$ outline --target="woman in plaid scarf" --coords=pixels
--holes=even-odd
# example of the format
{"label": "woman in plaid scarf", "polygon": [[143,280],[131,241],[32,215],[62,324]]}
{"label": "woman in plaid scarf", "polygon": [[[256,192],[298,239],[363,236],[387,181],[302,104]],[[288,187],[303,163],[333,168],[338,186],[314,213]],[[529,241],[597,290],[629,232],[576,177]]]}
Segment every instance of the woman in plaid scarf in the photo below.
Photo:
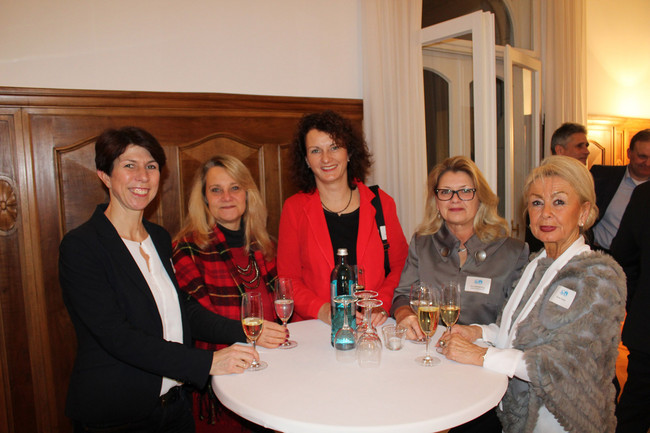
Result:
{"label": "woman in plaid scarf", "polygon": [[[233,319],[240,319],[241,296],[248,292],[261,292],[265,318],[273,318],[273,287],[276,277],[275,246],[266,229],[267,212],[258,189],[248,169],[237,158],[225,155],[210,158],[197,172],[190,195],[187,222],[175,239],[173,259],[177,279],[181,288],[211,311]],[[197,431],[243,432],[248,431],[263,431],[263,429],[243,419],[221,405],[209,386],[194,395],[194,409]],[[286,340],[288,336],[286,328],[265,319],[263,330],[257,344],[269,348],[275,348]],[[196,347],[219,350],[220,346],[197,340]]]}

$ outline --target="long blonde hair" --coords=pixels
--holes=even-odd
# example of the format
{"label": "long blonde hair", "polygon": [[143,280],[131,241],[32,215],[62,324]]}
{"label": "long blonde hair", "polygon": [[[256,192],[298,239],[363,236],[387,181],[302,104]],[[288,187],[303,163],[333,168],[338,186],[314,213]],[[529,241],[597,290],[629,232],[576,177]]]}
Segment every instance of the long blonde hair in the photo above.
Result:
{"label": "long blonde hair", "polygon": [[466,173],[472,180],[476,189],[476,197],[479,201],[479,207],[473,222],[474,231],[482,242],[490,242],[498,238],[509,236],[509,230],[506,220],[498,215],[497,209],[499,198],[492,191],[484,177],[474,162],[465,156],[455,156],[444,160],[433,168],[429,175],[427,185],[427,195],[424,219],[416,230],[416,235],[431,235],[439,231],[444,221],[439,212],[436,201],[435,190],[442,175],[449,171]]}
{"label": "long blonde hair", "polygon": [[266,229],[267,211],[259,190],[250,172],[240,160],[230,155],[219,155],[208,160],[197,171],[192,186],[188,206],[188,213],[185,224],[176,237],[176,242],[189,234],[193,234],[195,242],[200,248],[205,248],[210,244],[212,231],[216,223],[214,216],[210,212],[205,195],[206,181],[207,172],[214,167],[223,167],[226,171],[246,192],[246,209],[243,216],[245,231],[245,251],[250,252],[251,244],[255,243],[266,259],[271,260],[275,255],[275,246]]}

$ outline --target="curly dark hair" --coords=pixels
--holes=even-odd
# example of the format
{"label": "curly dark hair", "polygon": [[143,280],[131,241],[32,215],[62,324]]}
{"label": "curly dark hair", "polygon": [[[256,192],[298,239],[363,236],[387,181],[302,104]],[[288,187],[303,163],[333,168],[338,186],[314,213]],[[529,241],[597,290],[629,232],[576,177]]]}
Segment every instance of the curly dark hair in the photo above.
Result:
{"label": "curly dark hair", "polygon": [[306,193],[313,192],[316,188],[315,176],[306,163],[306,135],[314,129],[328,134],[337,145],[346,149],[349,157],[347,169],[348,185],[354,190],[356,181],[364,182],[372,164],[372,158],[362,133],[355,128],[350,120],[331,110],[304,115],[298,124],[291,146],[292,169],[294,181],[300,190]]}

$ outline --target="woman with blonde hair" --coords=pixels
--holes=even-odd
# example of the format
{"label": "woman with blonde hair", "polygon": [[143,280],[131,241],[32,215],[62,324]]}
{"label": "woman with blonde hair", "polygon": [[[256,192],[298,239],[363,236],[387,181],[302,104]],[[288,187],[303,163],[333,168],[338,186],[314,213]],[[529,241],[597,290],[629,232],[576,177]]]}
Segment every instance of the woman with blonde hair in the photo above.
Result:
{"label": "woman with blonde hair", "polygon": [[[613,432],[616,426],[613,378],[626,296],[625,276],[619,265],[607,254],[594,251],[585,243],[583,233],[592,226],[598,213],[593,179],[585,166],[575,159],[564,156],[551,156],[529,174],[524,191],[531,231],[544,245],[544,249],[528,264],[500,315],[499,323],[485,325],[455,326],[450,334],[444,334],[438,344],[447,358],[463,363],[478,365],[507,375],[511,378],[506,393],[499,406],[498,414],[505,433],[550,432]],[[479,338],[490,344],[490,348],[472,343]]]}
{"label": "woman with blonde hair", "polygon": [[[433,168],[428,179],[427,199],[424,218],[411,239],[408,256],[398,286],[395,290],[391,312],[398,324],[407,328],[407,338],[420,339],[424,337],[415,314],[409,306],[409,296],[411,285],[424,283],[439,287],[448,282],[457,282],[461,292],[461,311],[459,323],[493,323],[512,289],[513,283],[528,260],[528,246],[523,242],[507,236],[509,232],[506,221],[497,213],[498,198],[492,191],[475,163],[465,156],[456,156],[445,160]],[[472,422],[477,426],[460,426],[457,431],[501,431],[494,410]]]}
{"label": "woman with blonde hair", "polygon": [[[230,318],[239,319],[241,298],[244,293],[261,292],[265,318],[273,318],[273,287],[276,277],[275,246],[266,229],[267,212],[260,193],[248,169],[236,157],[221,154],[210,159],[198,170],[191,190],[186,224],[175,238],[173,259],[177,278],[181,288],[210,310]],[[215,431],[217,424],[220,432],[255,430],[259,429],[222,406],[208,387],[199,393],[195,393],[195,415],[197,431]],[[257,344],[273,349],[283,343],[288,337],[286,328],[265,319],[263,330]],[[196,340],[196,346],[200,348],[213,348],[211,343]]]}

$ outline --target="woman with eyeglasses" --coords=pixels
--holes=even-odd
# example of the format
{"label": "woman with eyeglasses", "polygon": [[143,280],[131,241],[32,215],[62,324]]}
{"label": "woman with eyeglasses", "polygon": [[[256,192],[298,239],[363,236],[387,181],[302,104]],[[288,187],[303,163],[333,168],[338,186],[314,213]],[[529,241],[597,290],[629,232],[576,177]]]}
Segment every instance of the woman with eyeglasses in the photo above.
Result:
{"label": "woman with eyeglasses", "polygon": [[[492,191],[475,163],[465,156],[456,156],[445,160],[433,168],[429,175],[427,199],[424,218],[411,239],[408,256],[398,286],[395,290],[391,311],[398,324],[407,328],[407,339],[424,338],[416,316],[409,306],[409,296],[411,285],[421,282],[440,287],[451,280],[460,286],[462,308],[458,323],[465,324],[477,323],[486,324],[494,322],[522,269],[528,262],[528,246],[523,242],[510,237],[507,223],[497,212],[498,198]],[[491,419],[497,423],[496,431],[500,431],[496,417],[491,410]],[[477,431],[492,431],[483,425]]]}

